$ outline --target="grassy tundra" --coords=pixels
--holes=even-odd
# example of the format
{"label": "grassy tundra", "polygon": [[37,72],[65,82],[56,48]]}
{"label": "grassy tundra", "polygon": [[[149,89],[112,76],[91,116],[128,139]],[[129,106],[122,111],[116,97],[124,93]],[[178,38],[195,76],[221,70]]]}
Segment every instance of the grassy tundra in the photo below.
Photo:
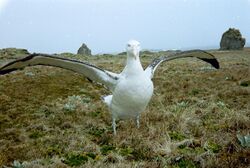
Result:
{"label": "grassy tundra", "polygon": [[[112,136],[111,117],[107,108],[102,102],[100,97],[109,93],[102,87],[91,83],[80,75],[63,69],[41,66],[31,67],[0,77],[0,166],[33,167],[117,167],[230,167],[246,167],[250,165],[250,149],[242,147],[237,140],[236,134],[245,135],[250,134],[250,48],[242,51],[210,51],[220,61],[221,69],[215,70],[208,64],[193,58],[188,58],[176,60],[162,64],[158,69],[153,80],[155,87],[154,95],[147,109],[142,115],[140,129],[136,128],[134,121],[119,121],[117,125],[118,129],[117,136]],[[120,72],[124,65],[126,57],[121,55],[116,57],[107,55],[92,57],[76,56],[69,54],[64,54],[65,57],[72,57],[90,62],[105,69]],[[165,52],[155,53],[145,52],[140,58],[145,67],[151,60]],[[16,53],[0,52],[0,66],[17,57]]]}

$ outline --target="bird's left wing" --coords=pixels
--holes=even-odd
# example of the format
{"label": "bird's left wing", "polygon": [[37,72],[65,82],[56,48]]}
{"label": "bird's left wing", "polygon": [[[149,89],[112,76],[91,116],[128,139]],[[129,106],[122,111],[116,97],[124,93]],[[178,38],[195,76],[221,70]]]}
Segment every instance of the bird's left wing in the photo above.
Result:
{"label": "bird's left wing", "polygon": [[180,58],[189,57],[195,57],[206,62],[211,64],[211,65],[217,69],[219,69],[219,63],[215,57],[212,54],[202,50],[190,50],[188,51],[179,52],[166,56],[164,56],[154,59],[145,70],[145,73],[152,79],[154,75],[154,73],[157,67],[163,62],[172,60]]}
{"label": "bird's left wing", "polygon": [[24,58],[11,62],[4,66],[0,68],[0,75],[3,75],[19,69],[22,69],[28,66],[43,65],[49,66],[58,67],[76,72],[83,75],[87,78],[98,83],[100,83],[104,85],[112,91],[113,91],[116,85],[119,78],[119,74],[118,74],[104,70],[96,66],[86,62],[64,58],[58,57],[51,55],[38,53],[34,53]]}

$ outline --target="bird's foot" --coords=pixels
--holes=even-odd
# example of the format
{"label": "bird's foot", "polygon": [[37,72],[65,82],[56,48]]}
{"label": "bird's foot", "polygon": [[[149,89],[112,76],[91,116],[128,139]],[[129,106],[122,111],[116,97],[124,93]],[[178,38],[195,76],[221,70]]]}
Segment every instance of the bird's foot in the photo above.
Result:
{"label": "bird's foot", "polygon": [[139,119],[140,121],[140,116],[137,116],[136,119],[136,125],[138,129],[140,127],[140,123]]}
{"label": "bird's foot", "polygon": [[114,117],[112,120],[113,134],[116,135],[116,119]]}

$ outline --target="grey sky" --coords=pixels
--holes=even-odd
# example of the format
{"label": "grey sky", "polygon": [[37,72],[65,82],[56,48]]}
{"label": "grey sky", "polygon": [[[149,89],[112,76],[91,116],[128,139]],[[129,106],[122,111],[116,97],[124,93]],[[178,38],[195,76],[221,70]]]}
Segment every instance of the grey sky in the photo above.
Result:
{"label": "grey sky", "polygon": [[230,27],[239,28],[247,41],[250,39],[250,0],[4,0],[0,0],[0,6],[2,2],[0,9],[0,48],[11,47],[27,48],[31,52],[57,53],[64,52],[76,52],[83,41],[91,48],[94,53],[113,52],[119,52],[124,50],[125,44],[129,39],[135,39],[141,42],[142,49],[179,49],[219,47],[219,43],[222,33]]}

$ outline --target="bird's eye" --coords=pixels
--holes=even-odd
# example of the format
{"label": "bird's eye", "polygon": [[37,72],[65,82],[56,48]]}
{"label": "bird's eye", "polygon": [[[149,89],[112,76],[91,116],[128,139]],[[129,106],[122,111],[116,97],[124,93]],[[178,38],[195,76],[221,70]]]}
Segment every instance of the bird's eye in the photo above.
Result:
{"label": "bird's eye", "polygon": [[126,46],[131,47],[131,45],[129,44]]}

